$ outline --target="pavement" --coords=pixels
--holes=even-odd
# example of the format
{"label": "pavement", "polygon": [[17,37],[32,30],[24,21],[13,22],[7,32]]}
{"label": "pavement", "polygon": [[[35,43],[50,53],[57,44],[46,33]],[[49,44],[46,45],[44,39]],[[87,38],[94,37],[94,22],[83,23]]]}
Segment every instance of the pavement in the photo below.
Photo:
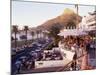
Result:
{"label": "pavement", "polygon": [[44,73],[47,72],[45,73],[50,72],[55,72],[62,67],[48,67],[46,68],[40,68],[29,70],[20,71],[20,74],[24,74],[35,73]]}

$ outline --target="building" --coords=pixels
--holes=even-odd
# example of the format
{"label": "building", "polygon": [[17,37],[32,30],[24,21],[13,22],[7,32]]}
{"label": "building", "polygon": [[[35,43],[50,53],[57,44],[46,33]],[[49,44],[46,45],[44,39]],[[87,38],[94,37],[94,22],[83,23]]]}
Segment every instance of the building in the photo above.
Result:
{"label": "building", "polygon": [[87,14],[89,15],[84,16],[81,23],[79,24],[79,28],[84,29],[96,30],[96,11],[92,12]]}

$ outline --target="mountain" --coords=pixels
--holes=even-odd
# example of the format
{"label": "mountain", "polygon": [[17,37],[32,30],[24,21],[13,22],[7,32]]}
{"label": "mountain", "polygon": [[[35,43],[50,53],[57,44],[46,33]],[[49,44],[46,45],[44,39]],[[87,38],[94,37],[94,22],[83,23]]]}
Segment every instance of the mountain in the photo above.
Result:
{"label": "mountain", "polygon": [[54,18],[49,20],[42,24],[37,27],[37,29],[42,29],[40,30],[46,29],[44,30],[49,30],[50,28],[51,27],[56,24],[58,24],[62,26],[62,27],[66,26],[69,22],[74,22],[77,26],[79,22],[80,23],[82,19],[82,17],[75,13],[73,10],[66,8],[61,15],[58,16]]}

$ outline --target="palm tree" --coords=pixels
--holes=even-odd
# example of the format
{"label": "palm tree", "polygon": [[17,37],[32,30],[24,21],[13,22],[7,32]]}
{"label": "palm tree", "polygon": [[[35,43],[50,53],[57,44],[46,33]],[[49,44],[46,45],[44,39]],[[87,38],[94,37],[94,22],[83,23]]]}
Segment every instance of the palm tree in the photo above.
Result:
{"label": "palm tree", "polygon": [[40,37],[41,39],[42,32],[41,28],[39,31],[40,33]]}
{"label": "palm tree", "polygon": [[43,34],[43,38],[46,38],[46,32],[44,30]]}
{"label": "palm tree", "polygon": [[39,31],[38,30],[36,31],[37,37],[38,39],[39,37]]}
{"label": "palm tree", "polygon": [[44,38],[49,37],[49,31],[45,30],[46,31],[43,31]]}
{"label": "palm tree", "polygon": [[27,31],[29,30],[28,26],[24,26],[24,29],[26,36],[25,44],[27,44]]}
{"label": "palm tree", "polygon": [[31,32],[32,38],[33,41],[34,39],[34,31]]}
{"label": "palm tree", "polygon": [[60,33],[60,31],[62,28],[62,26],[58,23],[56,23],[50,28],[49,33],[50,31],[49,35],[54,38],[54,45],[56,45],[57,46],[60,39],[60,36],[59,38],[58,33]]}
{"label": "palm tree", "polygon": [[15,49],[17,46],[17,40],[16,35],[18,32],[18,26],[16,25],[14,25],[12,31],[14,32],[15,40],[14,38],[15,42]]}
{"label": "palm tree", "polygon": [[11,35],[11,41],[15,40],[14,39],[13,35],[12,37]]}
{"label": "palm tree", "polygon": [[38,36],[40,39],[40,34],[41,34],[40,30],[38,30]]}

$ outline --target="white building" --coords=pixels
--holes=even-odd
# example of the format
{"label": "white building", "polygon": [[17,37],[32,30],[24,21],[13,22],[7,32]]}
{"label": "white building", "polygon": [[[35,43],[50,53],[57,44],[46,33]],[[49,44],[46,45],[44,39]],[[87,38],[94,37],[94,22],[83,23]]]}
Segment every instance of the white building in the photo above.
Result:
{"label": "white building", "polygon": [[87,15],[83,17],[82,21],[79,25],[79,28],[83,29],[87,29],[96,30],[96,11],[93,11],[95,12],[90,13]]}

